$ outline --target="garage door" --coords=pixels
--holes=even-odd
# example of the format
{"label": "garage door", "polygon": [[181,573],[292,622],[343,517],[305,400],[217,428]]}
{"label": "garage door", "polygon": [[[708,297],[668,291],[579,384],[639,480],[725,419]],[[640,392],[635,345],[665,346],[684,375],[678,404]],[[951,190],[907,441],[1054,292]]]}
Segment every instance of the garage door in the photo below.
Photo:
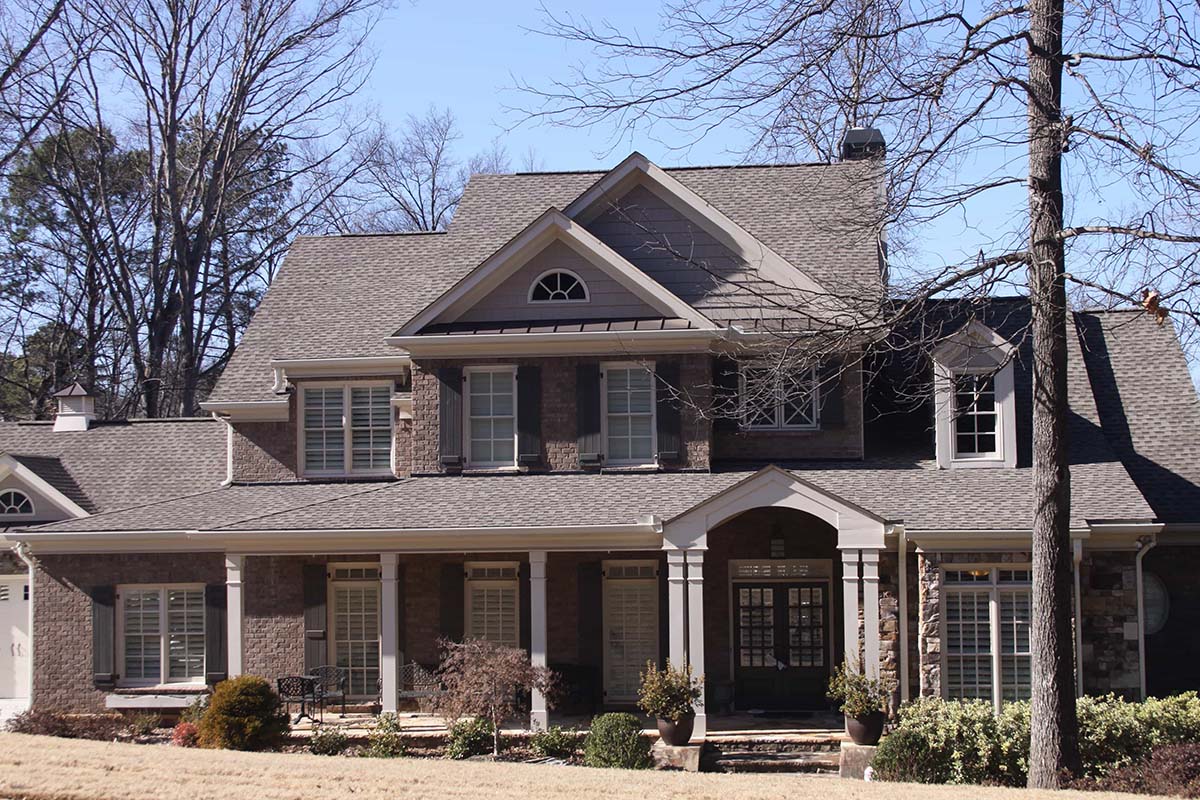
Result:
{"label": "garage door", "polygon": [[24,698],[29,696],[29,666],[30,662],[29,609],[28,582],[26,576],[0,576],[0,698]]}

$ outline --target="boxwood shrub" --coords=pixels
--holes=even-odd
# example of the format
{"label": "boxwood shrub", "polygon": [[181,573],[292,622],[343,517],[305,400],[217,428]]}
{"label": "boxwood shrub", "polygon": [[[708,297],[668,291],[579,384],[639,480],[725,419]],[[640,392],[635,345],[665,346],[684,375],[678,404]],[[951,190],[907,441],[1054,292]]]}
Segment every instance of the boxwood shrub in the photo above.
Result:
{"label": "boxwood shrub", "polygon": [[198,743],[203,748],[242,750],[265,750],[278,748],[289,729],[288,719],[274,690],[264,678],[246,675],[223,681],[217,685],[198,725]]}
{"label": "boxwood shrub", "polygon": [[649,768],[652,764],[649,741],[641,735],[642,726],[637,717],[628,713],[606,713],[594,718],[584,746],[584,764],[591,767],[637,769]]}

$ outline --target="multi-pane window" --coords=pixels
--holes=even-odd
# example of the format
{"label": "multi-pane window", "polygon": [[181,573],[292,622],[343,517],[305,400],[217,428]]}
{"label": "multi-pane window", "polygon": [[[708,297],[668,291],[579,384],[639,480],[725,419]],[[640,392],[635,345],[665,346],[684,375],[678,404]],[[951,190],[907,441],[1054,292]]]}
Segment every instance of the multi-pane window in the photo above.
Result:
{"label": "multi-pane window", "polygon": [[585,302],[589,299],[586,286],[578,276],[570,272],[562,270],[556,270],[544,274],[537,279],[531,287],[529,298],[530,302]]}
{"label": "multi-pane window", "polygon": [[1026,568],[973,567],[947,570],[944,578],[945,674],[946,690],[948,697],[1011,701],[1029,698],[1031,677],[1029,631],[1031,614],[1030,571]]}
{"label": "multi-pane window", "polygon": [[393,433],[391,402],[392,388],[390,384],[361,385],[307,386],[302,388],[302,447],[305,474],[383,473],[390,469]]}
{"label": "multi-pane window", "polygon": [[515,371],[511,368],[471,369],[466,373],[468,401],[467,405],[469,440],[468,463],[475,466],[511,466],[515,464]]}
{"label": "multi-pane window", "polygon": [[654,461],[654,373],[644,365],[606,367],[604,371],[604,389],[606,436],[606,461],[611,464],[648,464]]}
{"label": "multi-pane window", "polygon": [[34,513],[34,507],[32,501],[25,493],[11,488],[0,493],[0,515],[29,515]]}
{"label": "multi-pane window", "polygon": [[334,617],[334,646],[336,665],[346,670],[348,675],[348,694],[360,696],[373,694],[377,690],[380,664],[380,585],[377,581],[365,580],[358,582],[337,582],[333,583]]}
{"label": "multi-pane window", "polygon": [[517,564],[467,564],[465,634],[468,638],[481,639],[509,647],[519,647],[519,585]]}
{"label": "multi-pane window", "polygon": [[123,665],[123,679],[130,682],[145,683],[185,682],[203,680],[205,672],[205,608],[203,587],[162,587],[120,588]]}
{"label": "multi-pane window", "polygon": [[961,374],[954,377],[953,437],[955,458],[975,458],[995,456],[999,452],[998,435],[999,410],[996,400],[994,374]]}
{"label": "multi-pane window", "polygon": [[813,429],[818,423],[817,377],[815,368],[799,370],[785,370],[759,365],[744,365],[741,370],[740,398],[743,426],[749,429],[773,430],[792,429],[796,430]]}

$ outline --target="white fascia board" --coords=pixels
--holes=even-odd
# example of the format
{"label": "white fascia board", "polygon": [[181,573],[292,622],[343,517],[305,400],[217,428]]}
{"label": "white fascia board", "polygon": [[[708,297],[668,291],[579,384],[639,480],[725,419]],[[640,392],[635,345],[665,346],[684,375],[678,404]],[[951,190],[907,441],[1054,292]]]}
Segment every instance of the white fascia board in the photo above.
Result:
{"label": "white fascia board", "polygon": [[817,297],[831,297],[828,292],[809,276],[778,254],[700,196],[636,150],[564,209],[566,215],[585,224],[606,209],[605,202],[610,202],[636,184],[641,183],[683,215],[696,220],[700,227],[750,264],[759,266],[767,277],[780,285],[793,288]]}
{"label": "white fascia board", "polygon": [[934,360],[949,367],[958,367],[961,361],[971,359],[972,354],[989,355],[999,368],[1010,361],[1015,351],[1015,345],[991,328],[979,321],[972,319],[965,326],[943,338],[933,349],[931,355]]}
{"label": "white fascia board", "polygon": [[520,233],[501,247],[441,296],[403,325],[397,333],[397,337],[414,335],[428,325],[446,317],[451,322],[479,302],[505,279],[553,241],[561,241],[640,299],[666,316],[686,319],[699,327],[715,327],[711,321],[638,269],[557,209],[551,207]]}
{"label": "white fascia board", "polygon": [[714,343],[728,336],[725,330],[689,329],[684,330],[571,332],[507,334],[402,336],[388,337],[387,344],[406,349],[413,357],[504,356],[531,355],[604,355],[618,353],[644,354],[670,352],[707,352]]}
{"label": "white fascia board", "polygon": [[289,414],[289,401],[286,397],[278,400],[262,401],[207,401],[200,403],[200,407],[204,410],[230,419],[234,421],[287,421]]}
{"label": "white fascia board", "polygon": [[12,475],[28,487],[48,499],[71,517],[76,518],[82,518],[90,516],[88,512],[15,458],[7,454],[0,454],[0,479]]}

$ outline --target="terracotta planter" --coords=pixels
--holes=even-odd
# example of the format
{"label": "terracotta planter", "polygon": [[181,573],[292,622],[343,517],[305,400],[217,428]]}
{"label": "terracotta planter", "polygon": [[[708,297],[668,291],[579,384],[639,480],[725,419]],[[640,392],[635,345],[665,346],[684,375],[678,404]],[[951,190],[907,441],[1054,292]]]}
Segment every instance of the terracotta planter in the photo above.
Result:
{"label": "terracotta planter", "polygon": [[677,723],[667,719],[658,718],[657,725],[661,739],[665,744],[673,746],[683,746],[689,743],[694,728],[695,712],[682,716]]}
{"label": "terracotta planter", "polygon": [[876,711],[860,717],[846,717],[846,727],[848,733],[855,744],[872,746],[879,743],[887,717],[883,711]]}

